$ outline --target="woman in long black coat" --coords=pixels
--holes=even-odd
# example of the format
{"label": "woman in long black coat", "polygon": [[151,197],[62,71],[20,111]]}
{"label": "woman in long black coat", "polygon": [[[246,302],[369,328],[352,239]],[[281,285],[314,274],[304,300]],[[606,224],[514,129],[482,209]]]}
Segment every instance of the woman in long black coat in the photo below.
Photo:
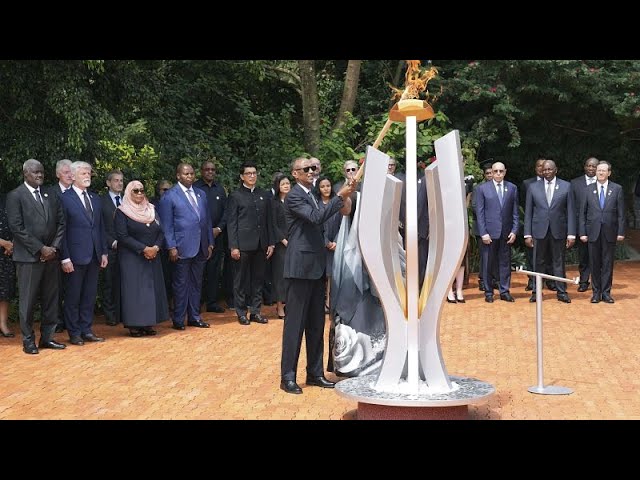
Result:
{"label": "woman in long black coat", "polygon": [[131,336],[156,335],[153,326],[168,319],[168,308],[161,262],[158,254],[163,243],[164,237],[154,207],[146,198],[143,183],[133,180],[127,186],[122,203],[115,213],[114,226],[118,243],[118,259],[120,264],[121,286],[121,318],[125,327],[129,328]]}
{"label": "woman in long black coat", "polygon": [[272,273],[272,278],[277,308],[277,314],[280,319],[284,318],[284,304],[286,300],[286,294],[284,276],[284,259],[286,251],[288,231],[284,208],[284,201],[291,187],[290,180],[283,174],[275,176],[273,185],[274,195],[272,199],[272,223],[274,230],[276,240],[274,253],[271,259]]}

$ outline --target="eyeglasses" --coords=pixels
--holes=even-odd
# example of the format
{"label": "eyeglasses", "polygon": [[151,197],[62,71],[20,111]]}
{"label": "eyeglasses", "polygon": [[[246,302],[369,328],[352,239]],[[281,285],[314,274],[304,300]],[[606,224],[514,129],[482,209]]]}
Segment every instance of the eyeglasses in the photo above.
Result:
{"label": "eyeglasses", "polygon": [[245,172],[242,174],[250,177],[256,176],[259,174],[256,172]]}
{"label": "eyeglasses", "polygon": [[145,192],[144,188],[135,188],[131,190],[134,194],[144,194]]}
{"label": "eyeglasses", "polygon": [[345,172],[354,172],[358,169],[354,167],[352,168],[345,168]]}
{"label": "eyeglasses", "polygon": [[296,171],[301,170],[307,173],[310,171],[316,172],[317,168],[315,165],[310,165],[312,166],[303,167],[295,169]]}

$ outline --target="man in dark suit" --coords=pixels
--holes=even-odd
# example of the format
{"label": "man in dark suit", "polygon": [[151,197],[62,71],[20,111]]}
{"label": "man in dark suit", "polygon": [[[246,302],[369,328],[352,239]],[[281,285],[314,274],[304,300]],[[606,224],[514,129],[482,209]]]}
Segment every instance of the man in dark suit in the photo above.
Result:
{"label": "man in dark suit", "polygon": [[[38,348],[64,349],[66,345],[54,341],[53,337],[57,321],[59,277],[58,250],[60,249],[65,228],[65,219],[58,197],[40,192],[44,177],[44,169],[40,162],[34,159],[29,159],[23,165],[24,183],[8,194],[6,207],[9,227],[13,235],[13,259],[15,263],[19,290],[19,314],[21,331],[23,338],[23,351],[28,354],[39,354]],[[41,301],[42,313],[40,325],[40,341],[37,348],[33,326],[33,312],[39,296]]]}
{"label": "man in dark suit", "polygon": [[[234,304],[239,323],[243,325],[249,325],[251,321],[264,324],[269,320],[260,314],[262,300],[262,288],[264,281],[265,262],[274,253],[275,241],[271,218],[271,207],[265,191],[256,186],[258,172],[254,163],[245,161],[240,168],[241,186],[230,194],[227,207],[227,230],[231,258],[236,262],[234,269]],[[247,316],[247,306],[249,311]]]}
{"label": "man in dark suit", "polygon": [[579,229],[581,242],[588,243],[593,293],[590,303],[597,303],[601,300],[607,303],[615,303],[611,295],[612,279],[616,241],[624,241],[625,221],[624,196],[622,187],[618,184],[607,180],[611,174],[611,164],[600,160],[596,170],[597,182],[588,187],[580,211],[580,220]]}
{"label": "man in dark suit", "polygon": [[206,193],[208,208],[211,219],[212,230],[215,244],[212,255],[206,263],[204,271],[203,283],[204,297],[208,312],[224,313],[225,309],[218,305],[219,287],[222,271],[222,264],[225,254],[223,233],[226,228],[226,217],[225,213],[227,201],[227,195],[221,183],[216,181],[216,168],[214,162],[209,160],[204,162],[201,166],[201,178],[194,183],[194,187],[198,188]]}
{"label": "man in dark suit", "polygon": [[297,366],[300,352],[303,332],[306,338],[307,364],[307,385],[332,388],[336,385],[326,379],[323,372],[324,324],[324,301],[323,297],[326,265],[324,237],[322,224],[338,211],[345,215],[349,214],[351,207],[349,196],[355,189],[355,182],[349,179],[327,205],[319,204],[311,192],[313,176],[310,159],[298,158],[291,163],[292,175],[297,182],[286,197],[285,204],[285,214],[288,226],[288,243],[285,256],[284,275],[286,286],[286,315],[284,324],[281,365],[281,389],[288,393],[301,394],[302,390],[296,382]]}
{"label": "man in dark suit", "polygon": [[164,194],[159,204],[159,214],[170,261],[175,263],[172,285],[174,296],[173,329],[184,330],[185,315],[187,315],[187,325],[202,328],[209,328],[209,324],[202,321],[200,314],[200,302],[204,267],[207,260],[211,257],[214,247],[214,241],[206,194],[198,188],[192,188],[195,177],[194,169],[190,164],[181,163],[177,166],[176,175],[178,183]]}
{"label": "man in dark suit", "polygon": [[[70,189],[73,182],[73,177],[71,171],[71,167],[72,161],[68,159],[61,159],[56,164],[56,176],[58,180],[56,184],[45,187],[45,192],[49,195],[54,195],[58,198],[64,193]],[[66,276],[60,267],[58,270],[59,277],[58,302],[58,319],[55,331],[56,333],[60,333],[64,331],[64,314],[63,303],[66,286]]]}
{"label": "man in dark suit", "polygon": [[492,165],[492,180],[479,185],[475,188],[475,209],[477,221],[478,233],[482,240],[480,246],[482,270],[486,272],[485,291],[485,302],[493,303],[493,289],[495,264],[499,273],[499,289],[500,299],[509,302],[515,302],[510,292],[511,268],[511,248],[516,239],[519,226],[519,217],[517,187],[512,183],[504,180],[506,169],[503,163],[497,162]]}
{"label": "man in dark suit", "polygon": [[[556,177],[557,169],[554,160],[545,160],[543,168],[544,181],[532,183],[527,192],[525,213],[524,234],[526,246],[534,249],[534,261],[537,272],[543,272],[548,258],[551,262],[554,276],[565,277],[565,250],[573,245],[575,241],[576,228],[573,201],[570,183]],[[565,303],[571,303],[564,282],[556,282],[557,299]],[[536,302],[535,287],[529,302]]]}
{"label": "man in dark suit", "polygon": [[[526,198],[529,187],[536,182],[543,181],[543,169],[545,158],[539,154],[535,164],[535,176],[526,179],[522,182],[520,190],[520,204],[524,209],[526,205]],[[526,258],[526,268],[529,270],[535,270],[535,265],[533,259],[533,248],[527,247],[525,252]],[[534,277],[529,277],[527,285],[525,288],[526,291],[532,291],[534,286],[535,282]],[[551,274],[551,267],[547,266],[544,273]]]}
{"label": "man in dark suit", "polygon": [[[594,157],[588,157],[584,164],[584,174],[571,180],[571,189],[574,199],[574,203],[576,219],[576,225],[579,226],[580,216],[580,208],[583,204],[586,195],[590,185],[596,182],[596,169],[599,161]],[[579,281],[578,292],[585,292],[589,286],[590,269],[589,252],[587,243],[583,242],[576,242],[575,246],[578,250],[579,266]]]}
{"label": "man in dark suit", "polygon": [[108,251],[108,265],[103,271],[103,296],[102,294],[103,310],[107,325],[114,326],[120,322],[120,272],[118,258],[118,251],[117,240],[115,236],[114,223],[114,218],[115,210],[120,206],[124,187],[123,173],[118,170],[114,170],[108,173],[106,181],[108,188],[108,192],[101,197],[102,203],[102,214]]}
{"label": "man in dark suit", "polygon": [[62,245],[62,269],[67,275],[67,285],[64,303],[65,325],[68,331],[71,344],[81,346],[86,342],[103,342],[105,338],[97,337],[92,331],[99,268],[105,268],[108,263],[107,248],[102,217],[102,203],[99,196],[87,190],[91,183],[92,166],[85,162],[77,161],[72,163],[71,168],[74,182],[71,189],[62,195],[61,199],[66,221],[66,230]]}
{"label": "man in dark suit", "polygon": [[[482,243],[482,239],[478,232],[478,229],[476,213],[476,190],[479,185],[475,185],[472,190],[471,197],[471,207],[473,223],[472,228],[472,232],[475,238],[478,249],[480,252],[480,246]],[[493,159],[487,164],[486,161],[482,165],[484,178],[482,183],[491,181],[493,176],[492,169]],[[479,261],[479,267],[478,278],[479,290],[485,291],[484,279],[488,278],[483,271],[482,261]],[[499,278],[499,274],[494,274],[492,278]]]}

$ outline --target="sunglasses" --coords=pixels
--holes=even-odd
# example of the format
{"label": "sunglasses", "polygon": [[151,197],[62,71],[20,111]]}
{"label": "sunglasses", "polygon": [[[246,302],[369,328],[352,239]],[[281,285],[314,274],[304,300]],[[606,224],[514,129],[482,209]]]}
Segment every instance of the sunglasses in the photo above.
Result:
{"label": "sunglasses", "polygon": [[355,168],[346,168],[345,171],[348,172],[354,172],[358,169],[354,167]]}
{"label": "sunglasses", "polygon": [[309,166],[295,169],[296,170],[301,170],[307,173],[310,171],[316,172],[317,168],[315,165],[311,165],[313,166]]}
{"label": "sunglasses", "polygon": [[131,190],[134,194],[144,194],[145,192],[144,188],[135,188]]}

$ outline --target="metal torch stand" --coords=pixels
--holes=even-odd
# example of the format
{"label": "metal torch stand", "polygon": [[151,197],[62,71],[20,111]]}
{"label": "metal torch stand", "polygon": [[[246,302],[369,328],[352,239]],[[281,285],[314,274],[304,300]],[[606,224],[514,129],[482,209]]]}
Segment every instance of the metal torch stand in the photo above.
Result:
{"label": "metal torch stand", "polygon": [[573,393],[572,389],[561,386],[544,385],[543,376],[543,334],[542,311],[542,287],[543,279],[553,280],[568,283],[579,284],[579,276],[573,279],[569,279],[525,270],[520,266],[515,272],[536,276],[536,320],[537,342],[537,375],[538,385],[527,388],[530,393],[549,395],[567,395]]}

